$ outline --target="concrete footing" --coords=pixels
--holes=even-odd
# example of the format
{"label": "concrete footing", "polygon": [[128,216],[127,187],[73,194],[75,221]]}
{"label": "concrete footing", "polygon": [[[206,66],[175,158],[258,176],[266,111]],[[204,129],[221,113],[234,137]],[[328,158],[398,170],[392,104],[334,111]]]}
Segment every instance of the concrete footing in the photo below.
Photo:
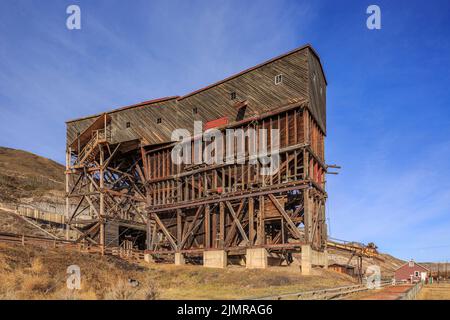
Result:
{"label": "concrete footing", "polygon": [[183,254],[178,252],[176,253],[175,254],[175,265],[184,265],[185,263],[185,258]]}
{"label": "concrete footing", "polygon": [[144,261],[148,263],[153,263],[154,261],[153,257],[149,254],[144,254]]}
{"label": "concrete footing", "polygon": [[213,268],[226,268],[227,264],[227,252],[224,250],[213,250],[209,251],[209,250],[203,252],[203,265],[204,267]]}
{"label": "concrete footing", "polygon": [[323,253],[312,249],[310,245],[303,245],[301,248],[301,271],[303,275],[310,275],[313,266],[321,266],[327,268],[328,266],[328,255],[326,249]]}
{"label": "concrete footing", "polygon": [[268,267],[268,253],[266,249],[262,248],[252,248],[246,250],[246,268],[251,269],[264,269]]}

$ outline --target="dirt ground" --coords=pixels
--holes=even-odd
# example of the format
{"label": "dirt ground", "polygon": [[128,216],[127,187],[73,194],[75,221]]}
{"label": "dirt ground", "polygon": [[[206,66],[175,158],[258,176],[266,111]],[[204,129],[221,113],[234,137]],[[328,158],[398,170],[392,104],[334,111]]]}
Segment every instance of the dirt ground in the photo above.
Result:
{"label": "dirt ground", "polygon": [[435,283],[433,284],[424,286],[420,292],[417,298],[417,300],[450,300],[450,283]]}
{"label": "dirt ground", "polygon": [[[110,256],[102,256],[59,249],[49,249],[0,244],[0,299],[234,299],[258,297],[354,284],[353,279],[345,275],[320,269],[314,269],[314,274],[310,276],[302,276],[298,267],[275,267],[265,270],[248,270],[242,267],[229,267],[225,269],[208,269],[201,266],[177,266],[170,264],[148,264],[144,262],[132,263]],[[81,270],[81,290],[73,292],[66,288],[67,270],[68,265],[78,265]],[[130,286],[129,279],[137,280],[140,284],[136,287]]]}

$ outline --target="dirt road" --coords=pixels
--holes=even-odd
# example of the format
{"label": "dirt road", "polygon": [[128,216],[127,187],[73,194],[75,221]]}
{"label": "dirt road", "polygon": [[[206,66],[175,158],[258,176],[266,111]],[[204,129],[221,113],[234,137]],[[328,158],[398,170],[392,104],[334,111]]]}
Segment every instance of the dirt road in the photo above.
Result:
{"label": "dirt road", "polygon": [[368,291],[354,295],[350,296],[345,300],[396,300],[398,299],[411,288],[411,285],[399,285],[395,286],[389,286],[381,289],[377,289]]}

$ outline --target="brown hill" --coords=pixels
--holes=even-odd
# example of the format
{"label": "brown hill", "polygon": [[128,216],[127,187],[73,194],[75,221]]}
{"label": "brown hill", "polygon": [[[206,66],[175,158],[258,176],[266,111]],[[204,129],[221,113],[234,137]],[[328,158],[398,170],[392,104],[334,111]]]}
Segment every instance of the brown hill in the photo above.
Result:
{"label": "brown hill", "polygon": [[[302,276],[298,269],[293,267],[275,267],[264,270],[251,270],[240,267],[232,267],[225,269],[212,269],[195,266],[178,266],[167,264],[148,264],[144,262],[134,263],[121,260],[117,257],[82,253],[72,250],[10,245],[0,243],[0,300],[5,299],[197,299],[230,299],[269,296],[277,294],[321,289],[355,284],[355,280],[347,276],[326,270],[314,270],[314,275]],[[73,293],[66,288],[67,267],[71,265],[79,265],[81,273],[81,290]],[[135,288],[129,285],[128,279],[139,280],[139,286]]]}
{"label": "brown hill", "polygon": [[28,198],[36,200],[48,196],[54,198],[58,202],[60,201],[59,196],[63,196],[64,186],[64,166],[54,161],[25,151],[0,147],[0,202],[16,203]]}

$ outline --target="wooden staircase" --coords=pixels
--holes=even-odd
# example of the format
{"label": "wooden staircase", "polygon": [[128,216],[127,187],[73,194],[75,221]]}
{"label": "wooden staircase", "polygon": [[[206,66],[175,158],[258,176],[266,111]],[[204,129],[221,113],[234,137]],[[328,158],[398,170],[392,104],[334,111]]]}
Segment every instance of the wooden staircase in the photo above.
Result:
{"label": "wooden staircase", "polygon": [[78,159],[76,163],[77,166],[83,166],[87,163],[93,162],[96,158],[100,151],[98,147],[99,145],[107,142],[106,139],[105,130],[96,130],[92,132],[92,136],[90,140],[86,144],[83,148],[78,155]]}

